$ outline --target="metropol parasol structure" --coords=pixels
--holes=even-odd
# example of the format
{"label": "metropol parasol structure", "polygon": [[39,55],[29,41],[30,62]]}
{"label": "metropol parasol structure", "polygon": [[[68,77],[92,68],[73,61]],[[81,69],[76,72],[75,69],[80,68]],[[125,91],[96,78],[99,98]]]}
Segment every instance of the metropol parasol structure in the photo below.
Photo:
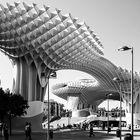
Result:
{"label": "metropol parasol structure", "polygon": [[[106,99],[106,95],[111,94],[110,99],[119,100],[121,95],[122,99],[126,104],[126,112],[130,119],[131,107],[131,72],[116,66],[104,57],[103,46],[100,41],[94,33],[94,31],[84,22],[80,22],[70,14],[63,14],[61,10],[55,8],[55,11],[51,11],[49,7],[44,5],[41,9],[34,2],[31,6],[25,3],[19,3],[15,2],[14,4],[6,4],[6,6],[0,5],[0,50],[4,53],[9,56],[13,63],[13,66],[16,72],[13,82],[13,92],[16,94],[20,94],[29,101],[29,107],[27,115],[23,118],[41,121],[42,107],[43,102],[49,77],[52,72],[64,69],[71,69],[83,71],[93,76],[93,79],[83,79],[77,82],[61,83],[53,86],[53,93],[60,97],[67,99],[70,104],[71,102],[71,108],[74,116],[81,116],[85,113],[87,113],[84,109],[88,107],[95,111],[98,105]],[[140,124],[140,109],[139,111],[140,103],[140,77],[136,72],[134,75],[134,98],[133,102],[134,112],[134,118],[135,124]],[[120,83],[112,81],[115,76],[122,81],[121,86],[121,93],[120,90]],[[38,121],[35,125],[40,125]]]}

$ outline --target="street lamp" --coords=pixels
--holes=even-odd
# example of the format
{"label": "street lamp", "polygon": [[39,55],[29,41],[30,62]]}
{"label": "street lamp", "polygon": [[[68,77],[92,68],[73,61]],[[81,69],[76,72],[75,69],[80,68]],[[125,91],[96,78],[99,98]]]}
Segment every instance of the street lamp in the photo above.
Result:
{"label": "street lamp", "polygon": [[131,67],[131,130],[132,140],[133,140],[133,47],[131,48],[127,46],[123,46],[122,48],[118,49],[118,51],[124,51],[131,50],[132,57],[131,60],[131,64],[132,62]]}
{"label": "street lamp", "polygon": [[50,97],[49,92],[49,79],[52,78],[56,78],[56,72],[54,70],[53,73],[52,71],[48,77],[48,93],[47,91],[48,95],[48,127],[47,136],[47,140],[51,139],[50,138],[49,134],[50,130],[50,101],[49,103],[50,99],[49,95]]}
{"label": "street lamp", "polygon": [[107,100],[107,111],[108,109],[107,118],[107,133],[109,133],[109,96],[113,95],[110,93],[108,94],[106,94]]}
{"label": "street lamp", "polygon": [[114,81],[119,83],[119,87],[120,101],[120,120],[119,124],[120,132],[120,140],[121,140],[121,128],[122,114],[122,94],[121,87],[122,87],[121,83],[124,82],[119,79],[120,78],[114,77],[113,80]]}

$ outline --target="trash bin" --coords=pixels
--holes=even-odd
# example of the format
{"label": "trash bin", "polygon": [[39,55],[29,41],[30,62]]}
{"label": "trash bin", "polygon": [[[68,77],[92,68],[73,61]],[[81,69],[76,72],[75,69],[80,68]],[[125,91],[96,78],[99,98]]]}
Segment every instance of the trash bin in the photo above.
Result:
{"label": "trash bin", "polygon": [[53,130],[50,130],[49,135],[51,140],[52,138],[53,140]]}
{"label": "trash bin", "polygon": [[118,129],[116,131],[116,136],[119,137],[121,136],[121,131],[122,130]]}
{"label": "trash bin", "polygon": [[132,140],[132,135],[130,133],[126,133],[124,136],[124,140]]}
{"label": "trash bin", "polygon": [[108,132],[111,132],[111,128],[109,126],[108,128]]}

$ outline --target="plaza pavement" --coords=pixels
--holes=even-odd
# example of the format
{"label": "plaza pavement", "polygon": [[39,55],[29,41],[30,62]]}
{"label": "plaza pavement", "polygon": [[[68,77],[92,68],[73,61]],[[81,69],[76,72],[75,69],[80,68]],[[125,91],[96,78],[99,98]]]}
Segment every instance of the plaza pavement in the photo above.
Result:
{"label": "plaza pavement", "polygon": [[[107,135],[106,131],[96,130],[94,132],[95,136],[93,137],[89,137],[89,132],[88,130],[84,131],[85,130],[81,130],[71,129],[73,130],[68,129],[66,130],[62,130],[56,131],[54,132],[54,136],[53,140],[92,140],[90,139],[97,140],[120,140],[120,138],[116,137],[116,131],[112,131],[108,134]],[[32,135],[32,140],[47,140],[47,136],[45,132],[33,132]],[[25,140],[25,136],[23,132],[13,132],[12,136],[10,136],[9,140]],[[136,131],[138,132],[134,132],[134,140],[140,140],[140,131]],[[127,131],[123,131],[122,134],[122,140],[124,140],[124,135],[127,133],[131,133]],[[3,140],[5,139],[1,137],[0,139]]]}

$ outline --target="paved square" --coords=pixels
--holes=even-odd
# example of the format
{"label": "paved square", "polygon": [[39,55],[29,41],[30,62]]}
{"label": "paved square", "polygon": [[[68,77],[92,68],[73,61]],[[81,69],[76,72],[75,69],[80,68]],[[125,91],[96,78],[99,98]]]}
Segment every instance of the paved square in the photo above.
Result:
{"label": "paved square", "polygon": [[[53,140],[92,140],[90,139],[99,140],[120,140],[120,138],[116,137],[116,131],[113,131],[108,134],[107,135],[106,131],[94,131],[95,135],[94,137],[89,137],[89,133],[88,131],[78,130],[70,130],[68,131],[58,131],[54,132],[54,135]],[[37,133],[32,133],[32,140],[47,140],[47,135],[43,132],[35,132]],[[9,140],[25,140],[25,136],[23,132],[19,132],[21,133],[15,133],[11,136],[10,136]],[[140,132],[136,131],[138,132],[134,132],[134,140],[140,140]],[[125,131],[123,132],[122,133],[122,140],[124,140],[124,134],[129,133]],[[1,139],[4,140],[4,138]],[[52,140],[51,138],[50,140]]]}

